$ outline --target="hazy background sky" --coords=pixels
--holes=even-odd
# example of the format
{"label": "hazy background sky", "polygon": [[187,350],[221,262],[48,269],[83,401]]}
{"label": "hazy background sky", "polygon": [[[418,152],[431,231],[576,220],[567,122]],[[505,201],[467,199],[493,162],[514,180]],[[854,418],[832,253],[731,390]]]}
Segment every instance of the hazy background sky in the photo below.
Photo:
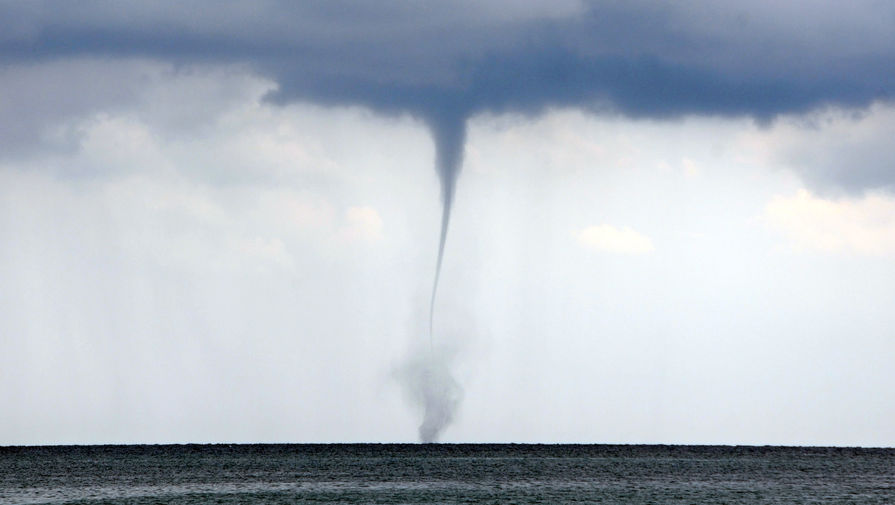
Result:
{"label": "hazy background sky", "polygon": [[704,2],[530,2],[228,3],[224,4],[0,2],[0,444],[207,442],[415,441],[420,415],[399,384],[407,359],[427,343],[428,307],[441,213],[432,129],[466,123],[466,142],[437,303],[435,338],[462,388],[462,403],[443,441],[895,445],[895,147],[890,140],[895,129],[895,6],[871,1],[833,7],[821,2],[752,2],[720,8]]}

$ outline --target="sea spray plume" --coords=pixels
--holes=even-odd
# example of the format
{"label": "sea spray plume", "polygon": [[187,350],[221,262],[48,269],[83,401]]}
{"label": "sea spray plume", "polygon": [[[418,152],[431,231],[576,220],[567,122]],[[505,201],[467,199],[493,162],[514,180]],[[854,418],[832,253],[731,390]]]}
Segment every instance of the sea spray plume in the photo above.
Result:
{"label": "sea spray plume", "polygon": [[397,378],[404,388],[404,392],[411,404],[422,410],[423,419],[418,429],[420,441],[424,443],[435,443],[444,429],[453,421],[462,397],[462,390],[452,375],[450,369],[453,354],[443,346],[430,346],[429,350],[424,350],[417,341],[411,355],[397,371]]}
{"label": "sea spray plume", "polygon": [[459,387],[451,375],[446,363],[439,362],[434,358],[421,370],[422,374],[419,378],[418,382],[424,405],[424,413],[422,422],[419,428],[419,436],[421,441],[425,443],[435,442],[442,431],[453,419],[460,400]]}
{"label": "sea spray plume", "polygon": [[463,151],[466,133],[465,126],[465,119],[459,114],[445,114],[438,118],[429,120],[430,128],[435,146],[436,156],[435,163],[440,182],[442,203],[442,216],[439,243],[433,285],[430,302],[429,319],[429,330],[430,348],[432,343],[433,335],[434,308],[444,254],[445,246],[450,220],[457,180],[462,163]]}

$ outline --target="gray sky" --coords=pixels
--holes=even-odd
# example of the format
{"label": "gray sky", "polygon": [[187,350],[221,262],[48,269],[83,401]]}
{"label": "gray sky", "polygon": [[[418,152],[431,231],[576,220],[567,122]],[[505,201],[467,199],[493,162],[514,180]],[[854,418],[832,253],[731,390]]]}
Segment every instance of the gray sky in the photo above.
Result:
{"label": "gray sky", "polygon": [[704,2],[531,2],[223,4],[87,3],[0,2],[0,427],[0,443],[415,441],[421,413],[401,381],[427,344],[428,308],[441,212],[434,157],[443,132],[465,126],[466,137],[435,316],[436,349],[462,392],[456,414],[441,436],[443,441],[895,445],[895,281],[895,198],[893,184],[895,9],[886,3],[860,2],[841,8],[813,2],[749,2],[720,9]]}

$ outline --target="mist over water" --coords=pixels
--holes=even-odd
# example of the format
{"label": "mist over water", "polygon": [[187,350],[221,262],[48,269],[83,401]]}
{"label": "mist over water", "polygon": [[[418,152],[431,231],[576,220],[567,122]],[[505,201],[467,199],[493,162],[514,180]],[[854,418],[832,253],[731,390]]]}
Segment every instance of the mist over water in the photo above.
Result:
{"label": "mist over water", "polygon": [[398,378],[410,403],[421,412],[422,418],[418,431],[420,441],[424,443],[436,442],[444,430],[454,419],[462,397],[462,389],[451,373],[451,367],[453,360],[453,353],[448,352],[444,347],[427,346],[418,346],[398,370]]}

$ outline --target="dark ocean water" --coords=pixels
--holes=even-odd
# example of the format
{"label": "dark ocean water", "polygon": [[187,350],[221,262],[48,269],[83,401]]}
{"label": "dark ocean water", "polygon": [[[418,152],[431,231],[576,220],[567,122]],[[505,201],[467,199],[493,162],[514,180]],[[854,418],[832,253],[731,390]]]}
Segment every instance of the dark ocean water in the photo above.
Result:
{"label": "dark ocean water", "polygon": [[478,503],[731,504],[895,504],[895,449],[565,445],[390,445],[366,444],[358,445],[239,445],[0,447],[0,504],[66,503],[119,504],[290,503],[414,504],[425,503]]}

